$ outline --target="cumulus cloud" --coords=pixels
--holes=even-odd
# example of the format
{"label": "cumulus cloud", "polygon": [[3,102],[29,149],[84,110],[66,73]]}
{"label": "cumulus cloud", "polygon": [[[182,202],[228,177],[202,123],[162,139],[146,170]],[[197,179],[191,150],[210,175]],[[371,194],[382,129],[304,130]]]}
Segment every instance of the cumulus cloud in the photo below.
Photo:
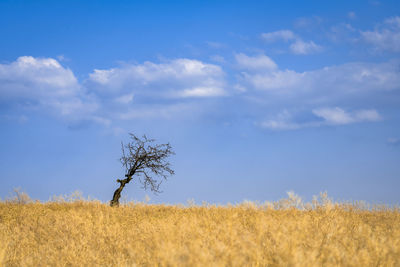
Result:
{"label": "cumulus cloud", "polygon": [[18,57],[17,60],[8,64],[0,64],[0,76],[1,96],[4,97],[14,98],[19,97],[33,98],[48,97],[60,97],[74,95],[79,88],[77,80],[72,71],[61,66],[57,60],[50,58],[36,58],[28,56]]}
{"label": "cumulus cloud", "polygon": [[204,63],[198,60],[186,59],[177,59],[164,63],[160,63],[146,62],[142,64],[126,65],[116,68],[101,70],[95,69],[89,76],[87,83],[88,87],[99,94],[110,95],[118,95],[131,93],[153,97],[176,98],[199,97],[213,97],[226,95],[224,75],[224,71],[218,65]]}
{"label": "cumulus cloud", "polygon": [[381,24],[372,31],[360,31],[361,36],[361,40],[362,40],[371,45],[376,49],[382,51],[396,52],[400,52],[400,17],[396,16],[397,17],[388,18]]}
{"label": "cumulus cloud", "polygon": [[190,113],[196,103],[189,103],[189,99],[216,97],[227,95],[225,88],[225,72],[217,65],[204,63],[198,60],[184,59],[176,59],[161,63],[146,62],[142,64],[127,64],[116,68],[104,69],[95,69],[83,83],[79,82],[71,70],[63,66],[54,58],[37,58],[28,56],[18,58],[15,62],[0,64],[0,103],[5,103],[9,106],[23,107],[27,110],[44,111],[49,114],[64,118],[73,125],[81,125],[89,121],[108,126],[116,119],[122,120],[149,117],[159,117],[170,118],[183,112]]}
{"label": "cumulus cloud", "polygon": [[62,66],[57,60],[50,58],[36,58],[29,56],[18,57],[17,60],[8,64],[0,64],[0,99],[9,103],[19,103],[20,105],[37,106],[43,107],[51,110],[62,116],[75,116],[89,113],[95,110],[97,107],[96,103],[92,101],[85,95],[79,83],[71,70]]}
{"label": "cumulus cloud", "polygon": [[278,31],[266,33],[262,33],[261,36],[262,39],[267,42],[284,41],[286,42],[292,40],[296,38],[294,33],[292,31],[288,30],[280,30]]}
{"label": "cumulus cloud", "polygon": [[242,53],[240,53],[235,55],[235,58],[237,63],[239,67],[246,69],[255,69],[259,70],[261,69],[272,70],[277,68],[277,65],[272,59],[265,55],[261,54],[262,55],[252,56],[248,56]]}
{"label": "cumulus cloud", "polygon": [[[200,98],[213,98],[228,95],[225,73],[220,66],[191,59],[175,59],[159,63],[147,62],[140,64],[127,64],[107,69],[95,69],[83,83],[79,82],[72,71],[55,59],[49,58],[20,57],[15,62],[0,64],[0,101],[42,108],[60,116],[73,120],[93,121],[105,125],[111,125],[114,120],[127,120],[141,118],[172,118],[182,116],[191,116],[195,113],[199,114],[205,110],[204,105],[215,101],[196,100]],[[280,109],[285,106],[286,99],[292,98],[308,112],[308,116],[312,118],[298,120],[297,113],[284,111],[257,124],[264,128],[278,130],[289,130],[326,125],[342,125],[360,122],[369,122],[381,120],[381,115],[374,109],[345,110],[339,106],[349,106],[342,103],[335,103],[332,99],[339,97],[357,96],[364,92],[380,92],[400,89],[399,61],[391,61],[384,63],[351,63],[328,67],[311,71],[300,72],[289,69],[280,69],[274,60],[264,54],[250,56],[243,53],[235,54],[236,67],[240,69],[240,73],[235,73],[238,79],[231,84],[232,94],[239,97],[234,99],[240,101],[247,97],[264,98]]]}

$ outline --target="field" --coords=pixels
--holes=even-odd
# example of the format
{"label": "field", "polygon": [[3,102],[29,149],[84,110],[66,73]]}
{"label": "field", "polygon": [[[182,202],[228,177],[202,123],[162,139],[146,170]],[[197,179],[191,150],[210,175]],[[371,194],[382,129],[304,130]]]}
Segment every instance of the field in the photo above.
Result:
{"label": "field", "polygon": [[323,194],[311,203],[305,204],[294,194],[290,194],[289,198],[273,203],[260,203],[246,202],[235,205],[218,206],[208,204],[196,205],[192,202],[185,205],[158,205],[132,202],[113,208],[98,201],[79,199],[57,199],[44,203],[30,201],[19,194],[17,199],[0,202],[0,265],[9,266],[188,266],[373,266],[400,266],[400,212],[398,208],[390,207],[369,207],[360,203],[334,203]]}

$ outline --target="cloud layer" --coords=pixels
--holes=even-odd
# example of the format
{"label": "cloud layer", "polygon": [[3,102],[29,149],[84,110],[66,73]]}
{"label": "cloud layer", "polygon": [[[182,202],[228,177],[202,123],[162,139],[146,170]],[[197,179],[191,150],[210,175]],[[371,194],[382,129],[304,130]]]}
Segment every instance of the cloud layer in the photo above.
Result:
{"label": "cloud layer", "polygon": [[[317,95],[322,92],[326,94],[352,93],[374,91],[381,91],[396,90],[400,88],[399,62],[395,60],[382,63],[348,63],[336,66],[324,67],[324,68],[311,71],[299,72],[287,69],[283,70],[276,67],[274,69],[260,68],[252,68],[251,71],[242,72],[242,80],[246,86],[254,89],[278,93],[288,93],[292,94],[310,92],[315,92]],[[276,64],[270,63],[271,66]]]}
{"label": "cloud layer", "polygon": [[20,106],[27,112],[34,110],[38,111],[42,110],[70,121],[92,121],[109,126],[113,119],[133,119],[141,117],[170,117],[183,111],[189,111],[192,107],[184,102],[191,99],[220,97],[228,94],[226,89],[225,74],[220,66],[209,64],[196,60],[182,58],[160,63],[146,62],[142,64],[125,64],[119,67],[101,70],[95,69],[86,80],[79,82],[71,70],[61,65],[55,58],[36,58],[29,56],[24,56],[9,64],[0,64],[0,101],[9,106]]}
{"label": "cloud layer", "polygon": [[121,97],[120,93],[133,94],[140,94],[152,97],[179,98],[200,97],[211,97],[222,96],[227,93],[225,90],[224,71],[218,65],[204,63],[198,60],[186,59],[177,59],[162,63],[145,62],[144,64],[126,65],[116,68],[101,70],[95,69],[93,73],[89,74],[89,78],[86,84],[93,90],[101,94]]}
{"label": "cloud layer", "polygon": [[[375,122],[383,119],[382,106],[374,100],[383,95],[397,95],[400,88],[400,59],[381,60],[350,62],[300,71],[294,67],[282,68],[274,59],[279,58],[279,54],[266,52],[274,50],[246,50],[257,51],[252,54],[232,51],[230,55],[215,55],[216,48],[221,51],[220,43],[208,42],[208,48],[212,48],[213,54],[206,57],[212,59],[214,63],[208,63],[199,59],[177,58],[159,62],[123,63],[113,68],[95,69],[79,82],[73,71],[53,58],[37,58],[23,55],[12,62],[0,64],[0,101],[2,106],[22,108],[23,112],[16,117],[29,118],[26,114],[32,111],[42,111],[72,121],[92,121],[105,125],[112,125],[114,121],[156,117],[172,119],[187,114],[199,114],[212,113],[207,105],[212,102],[216,107],[213,111],[218,113],[251,115],[255,124],[264,128],[278,130],[285,130],[332,125],[344,125],[363,122]],[[353,39],[356,44],[365,43],[375,51],[391,53],[400,53],[400,17],[393,17],[385,20],[372,30],[357,30],[349,24],[341,24],[337,27],[331,27],[331,34],[351,33]],[[297,60],[307,59],[306,55],[326,52],[325,48],[289,29],[259,34],[264,46],[283,45],[286,51],[303,57],[284,54]],[[331,41],[338,42],[331,36],[327,36]],[[210,116],[225,116],[217,113]]]}
{"label": "cloud layer", "polygon": [[[227,90],[226,74],[220,66],[204,63],[198,60],[178,59],[158,64],[150,62],[103,70],[94,70],[83,84],[79,83],[70,69],[63,67],[56,59],[46,58],[20,57],[14,62],[0,65],[0,96],[2,100],[46,108],[61,116],[69,118],[90,120],[107,125],[115,118],[125,120],[146,116],[154,117],[158,116],[172,117],[172,114],[190,110],[194,102],[185,103],[185,99],[209,98],[227,96],[234,93]],[[400,78],[397,60],[384,63],[349,63],[306,72],[298,72],[287,69],[283,70],[269,57],[264,54],[250,56],[243,53],[235,54],[236,66],[241,70],[235,88],[241,88],[242,93],[262,92],[269,93],[265,97],[271,99],[278,96],[279,101],[296,97],[298,104],[308,106],[313,115],[322,119],[324,123],[309,122],[300,124],[293,120],[293,112],[283,111],[274,119],[267,120],[261,123],[262,127],[272,129],[295,129],[308,126],[341,125],[365,121],[378,121],[382,116],[374,109],[366,109],[349,112],[341,108],[321,108],[317,105],[332,105],[335,99],[372,92],[398,90],[400,83]],[[281,104],[285,109],[285,100]]]}

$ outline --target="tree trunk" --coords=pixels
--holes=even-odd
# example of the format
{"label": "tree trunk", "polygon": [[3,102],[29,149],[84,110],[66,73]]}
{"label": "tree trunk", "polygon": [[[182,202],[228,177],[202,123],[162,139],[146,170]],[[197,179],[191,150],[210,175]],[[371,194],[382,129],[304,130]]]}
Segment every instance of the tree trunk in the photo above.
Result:
{"label": "tree trunk", "polygon": [[132,176],[127,176],[127,178],[122,180],[117,180],[120,184],[119,188],[115,190],[113,197],[113,198],[110,202],[110,207],[119,206],[119,200],[121,196],[121,193],[124,187],[127,183],[129,183],[132,178]]}

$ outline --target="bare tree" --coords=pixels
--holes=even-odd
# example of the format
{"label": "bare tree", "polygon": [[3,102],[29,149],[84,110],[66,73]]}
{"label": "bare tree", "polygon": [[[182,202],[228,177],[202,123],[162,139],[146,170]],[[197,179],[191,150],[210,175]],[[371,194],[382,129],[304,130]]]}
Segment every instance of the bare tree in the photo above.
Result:
{"label": "bare tree", "polygon": [[117,179],[117,181],[120,185],[118,189],[114,192],[113,198],[110,202],[110,206],[118,206],[122,191],[126,184],[132,180],[134,175],[137,175],[139,181],[145,190],[149,188],[151,191],[160,192],[159,189],[160,185],[164,179],[166,180],[169,175],[173,175],[174,171],[170,168],[170,164],[167,160],[168,156],[175,154],[172,149],[169,143],[165,144],[154,144],[155,139],[148,139],[145,135],[141,138],[138,137],[131,133],[130,132],[131,142],[125,145],[122,142],[122,156],[120,160],[122,164],[126,169],[125,179]]}

